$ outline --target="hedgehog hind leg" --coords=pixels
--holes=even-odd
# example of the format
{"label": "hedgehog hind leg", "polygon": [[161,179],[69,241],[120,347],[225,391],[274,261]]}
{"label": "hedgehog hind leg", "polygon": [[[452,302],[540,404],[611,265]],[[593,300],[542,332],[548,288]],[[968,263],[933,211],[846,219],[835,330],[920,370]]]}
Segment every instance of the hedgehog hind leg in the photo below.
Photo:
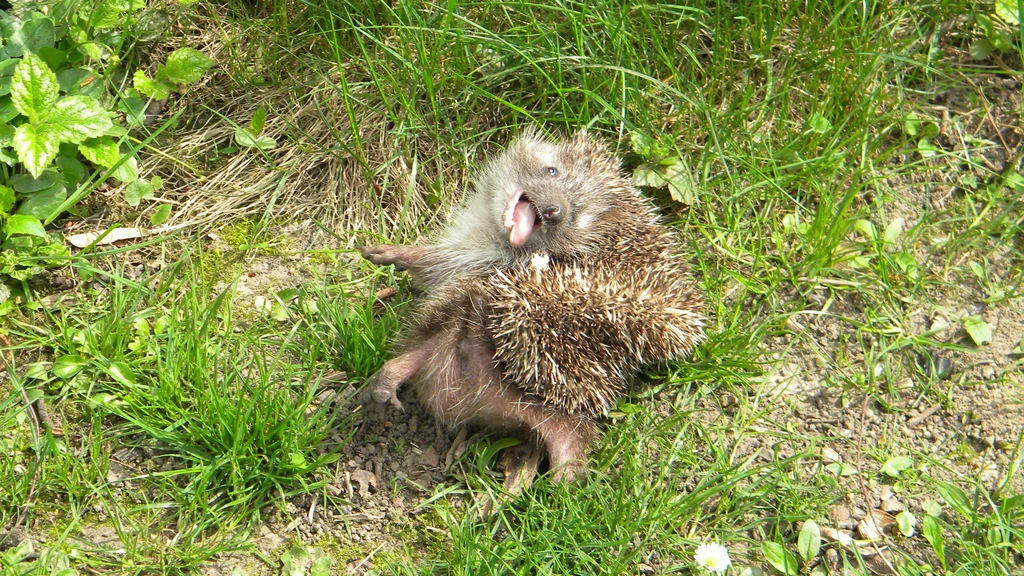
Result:
{"label": "hedgehog hind leg", "polygon": [[397,392],[400,386],[419,372],[433,352],[433,345],[428,341],[400,355],[385,363],[383,367],[369,381],[366,388],[373,399],[379,403],[389,403],[400,411],[405,409],[397,396]]}
{"label": "hedgehog hind leg", "polygon": [[556,483],[570,483],[583,478],[586,474],[589,451],[598,434],[597,426],[591,419],[581,416],[571,416],[559,413],[552,413],[541,423],[532,429],[539,443],[547,452],[552,481]]}

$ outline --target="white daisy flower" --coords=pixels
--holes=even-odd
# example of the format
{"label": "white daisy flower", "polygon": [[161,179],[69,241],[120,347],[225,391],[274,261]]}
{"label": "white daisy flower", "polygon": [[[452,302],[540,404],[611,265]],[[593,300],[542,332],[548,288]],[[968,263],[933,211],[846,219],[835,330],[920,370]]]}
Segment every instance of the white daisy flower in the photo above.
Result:
{"label": "white daisy flower", "polygon": [[724,573],[727,569],[731,561],[729,557],[728,550],[720,544],[712,542],[701,544],[697,549],[694,556],[696,563],[711,572],[719,574]]}

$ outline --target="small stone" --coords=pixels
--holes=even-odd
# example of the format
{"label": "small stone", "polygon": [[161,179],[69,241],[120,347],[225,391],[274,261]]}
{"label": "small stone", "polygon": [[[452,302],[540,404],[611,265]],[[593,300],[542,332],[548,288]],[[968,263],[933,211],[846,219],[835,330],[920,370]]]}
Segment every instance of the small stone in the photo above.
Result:
{"label": "small stone", "polygon": [[377,481],[375,475],[369,471],[360,469],[352,472],[351,475],[351,479],[356,483],[358,492],[360,496],[367,497],[371,492],[376,492],[377,488]]}
{"label": "small stone", "polygon": [[882,510],[889,513],[897,513],[901,512],[905,510],[905,506],[901,502],[895,498],[892,498],[887,500],[883,500],[881,507]]}
{"label": "small stone", "polygon": [[827,447],[822,447],[822,458],[825,462],[830,463],[837,463],[841,462],[841,458],[837,451],[831,448]]}
{"label": "small stone", "polygon": [[883,484],[880,489],[879,498],[883,502],[891,499],[894,495],[892,488],[893,487],[889,485]]}
{"label": "small stone", "polygon": [[433,468],[438,466],[440,462],[439,456],[436,450],[433,446],[429,446],[420,453],[417,459],[417,463],[424,467]]}

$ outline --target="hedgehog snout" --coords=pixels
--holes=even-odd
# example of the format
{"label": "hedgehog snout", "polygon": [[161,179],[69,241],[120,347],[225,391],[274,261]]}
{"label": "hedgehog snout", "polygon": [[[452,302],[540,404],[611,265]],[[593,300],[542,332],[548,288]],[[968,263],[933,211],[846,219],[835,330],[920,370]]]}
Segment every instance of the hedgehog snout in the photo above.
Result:
{"label": "hedgehog snout", "polygon": [[566,210],[561,204],[548,204],[543,206],[539,207],[541,217],[545,225],[556,225],[563,221],[565,216]]}

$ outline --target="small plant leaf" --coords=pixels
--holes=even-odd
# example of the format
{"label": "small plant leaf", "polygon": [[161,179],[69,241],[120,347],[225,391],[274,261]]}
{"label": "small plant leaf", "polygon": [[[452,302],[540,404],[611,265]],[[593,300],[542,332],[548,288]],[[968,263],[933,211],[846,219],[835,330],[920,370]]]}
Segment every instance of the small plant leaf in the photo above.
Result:
{"label": "small plant leaf", "polygon": [[147,74],[141,70],[136,70],[133,76],[133,84],[134,88],[144,95],[155,100],[162,100],[168,98],[173,87],[163,82],[149,78]]}
{"label": "small plant leaf", "polygon": [[84,157],[94,164],[106,168],[111,168],[120,160],[121,156],[118,145],[110,136],[103,136],[102,137],[87,139],[79,145],[79,149]]}
{"label": "small plant leaf", "polygon": [[30,235],[45,238],[46,234],[42,224],[39,219],[28,215],[15,214],[8,217],[3,229],[4,234],[8,236],[18,234]]}
{"label": "small plant leaf", "polygon": [[257,136],[262,132],[265,125],[267,111],[265,106],[260,106],[254,113],[250,123],[249,131],[252,135]]}
{"label": "small plant leaf", "polygon": [[125,189],[125,199],[127,203],[133,207],[137,207],[142,199],[152,199],[154,190],[153,185],[143,179],[138,179],[129,183]]}
{"label": "small plant leaf", "polygon": [[58,135],[52,132],[46,124],[37,127],[27,122],[17,128],[13,141],[14,148],[20,161],[25,165],[31,175],[38,178],[42,173],[45,167],[51,163],[58,153],[60,140]]}
{"label": "small plant leaf", "polygon": [[928,138],[921,138],[918,143],[917,149],[922,158],[931,158],[937,155],[940,149],[931,143]]}
{"label": "small plant leaf", "polygon": [[151,226],[159,226],[167,221],[171,214],[171,204],[161,204],[154,212],[150,219]]}
{"label": "small plant leaf", "polygon": [[807,121],[807,127],[809,130],[819,134],[825,134],[831,131],[833,127],[832,123],[829,120],[819,113],[813,113]]}
{"label": "small plant leaf", "polygon": [[858,219],[853,222],[852,226],[853,230],[859,232],[869,240],[871,241],[875,241],[877,237],[876,229],[870,221],[863,219]]}
{"label": "small plant leaf", "polygon": [[856,467],[846,463],[833,462],[826,465],[825,469],[837,476],[843,477],[855,475],[859,472]]}
{"label": "small plant leaf", "polygon": [[777,570],[787,576],[796,576],[798,572],[798,563],[797,558],[782,545],[774,542],[765,541],[761,543],[761,548],[766,560]]}
{"label": "small plant leaf", "polygon": [[88,138],[102,136],[113,124],[109,114],[95,99],[87,96],[69,96],[58,101],[48,119],[48,123],[59,136],[62,142],[79,143]]}
{"label": "small plant leaf", "polygon": [[944,540],[941,527],[936,518],[930,515],[926,515],[923,521],[922,534],[929,543],[939,559],[941,563],[945,566],[944,544]]}
{"label": "small plant leaf", "polygon": [[896,217],[887,226],[883,234],[883,242],[890,244],[894,244],[903,230],[904,219],[901,217]]}
{"label": "small plant leaf", "polygon": [[176,50],[169,55],[165,65],[159,68],[157,78],[166,80],[176,84],[189,84],[198,80],[214,65],[215,61],[195,49],[187,47],[183,47]]}
{"label": "small plant leaf", "polygon": [[1016,347],[1011,350],[1011,354],[1016,355],[1024,355],[1024,336],[1018,343]]}
{"label": "small plant leaf", "polygon": [[131,156],[124,161],[120,166],[111,173],[111,176],[122,182],[131,182],[139,179],[138,162],[135,156]]}
{"label": "small plant leaf", "polygon": [[986,60],[990,57],[994,50],[994,47],[988,39],[984,37],[979,37],[972,42],[969,47],[969,53],[972,59],[982,61]]}
{"label": "small plant leaf", "polygon": [[916,136],[918,132],[918,128],[920,124],[920,120],[917,114],[913,112],[909,112],[903,119],[903,132],[911,137]]}
{"label": "small plant leaf", "polygon": [[4,214],[9,213],[15,202],[15,191],[7,186],[0,185],[0,214]]}
{"label": "small plant leaf", "polygon": [[820,528],[817,523],[812,520],[806,520],[798,536],[798,551],[806,563],[817,556],[820,550],[821,540]]}
{"label": "small plant leaf", "polygon": [[963,319],[963,325],[966,331],[976,345],[981,346],[991,344],[992,340],[992,330],[988,323],[980,316],[975,315]]}
{"label": "small plant leaf", "polygon": [[235,141],[240,147],[256,148],[264,150],[269,150],[275,148],[277,144],[276,140],[270,137],[264,136],[258,138],[252,135],[248,129],[240,127],[235,130]]}
{"label": "small plant leaf", "polygon": [[937,481],[937,491],[942,499],[962,516],[966,519],[971,519],[973,516],[973,511],[968,497],[962,489],[955,485],[941,481]]}
{"label": "small plant leaf", "polygon": [[43,121],[49,114],[57,101],[58,93],[58,85],[56,76],[40,58],[29,52],[25,54],[17,65],[14,72],[11,85],[11,94],[12,102],[17,110],[29,118],[30,122],[35,123]]}
{"label": "small plant leaf", "polygon": [[78,374],[88,363],[87,359],[79,355],[65,355],[54,360],[52,368],[54,375],[62,379],[68,380]]}
{"label": "small plant leaf", "polygon": [[903,511],[896,516],[897,525],[900,532],[904,537],[909,538],[915,534],[915,527],[917,523],[916,517],[911,513],[907,511]]}
{"label": "small plant leaf", "polygon": [[913,466],[913,459],[909,456],[897,456],[889,459],[882,465],[880,472],[894,478],[898,478],[901,472],[910,468]]}

